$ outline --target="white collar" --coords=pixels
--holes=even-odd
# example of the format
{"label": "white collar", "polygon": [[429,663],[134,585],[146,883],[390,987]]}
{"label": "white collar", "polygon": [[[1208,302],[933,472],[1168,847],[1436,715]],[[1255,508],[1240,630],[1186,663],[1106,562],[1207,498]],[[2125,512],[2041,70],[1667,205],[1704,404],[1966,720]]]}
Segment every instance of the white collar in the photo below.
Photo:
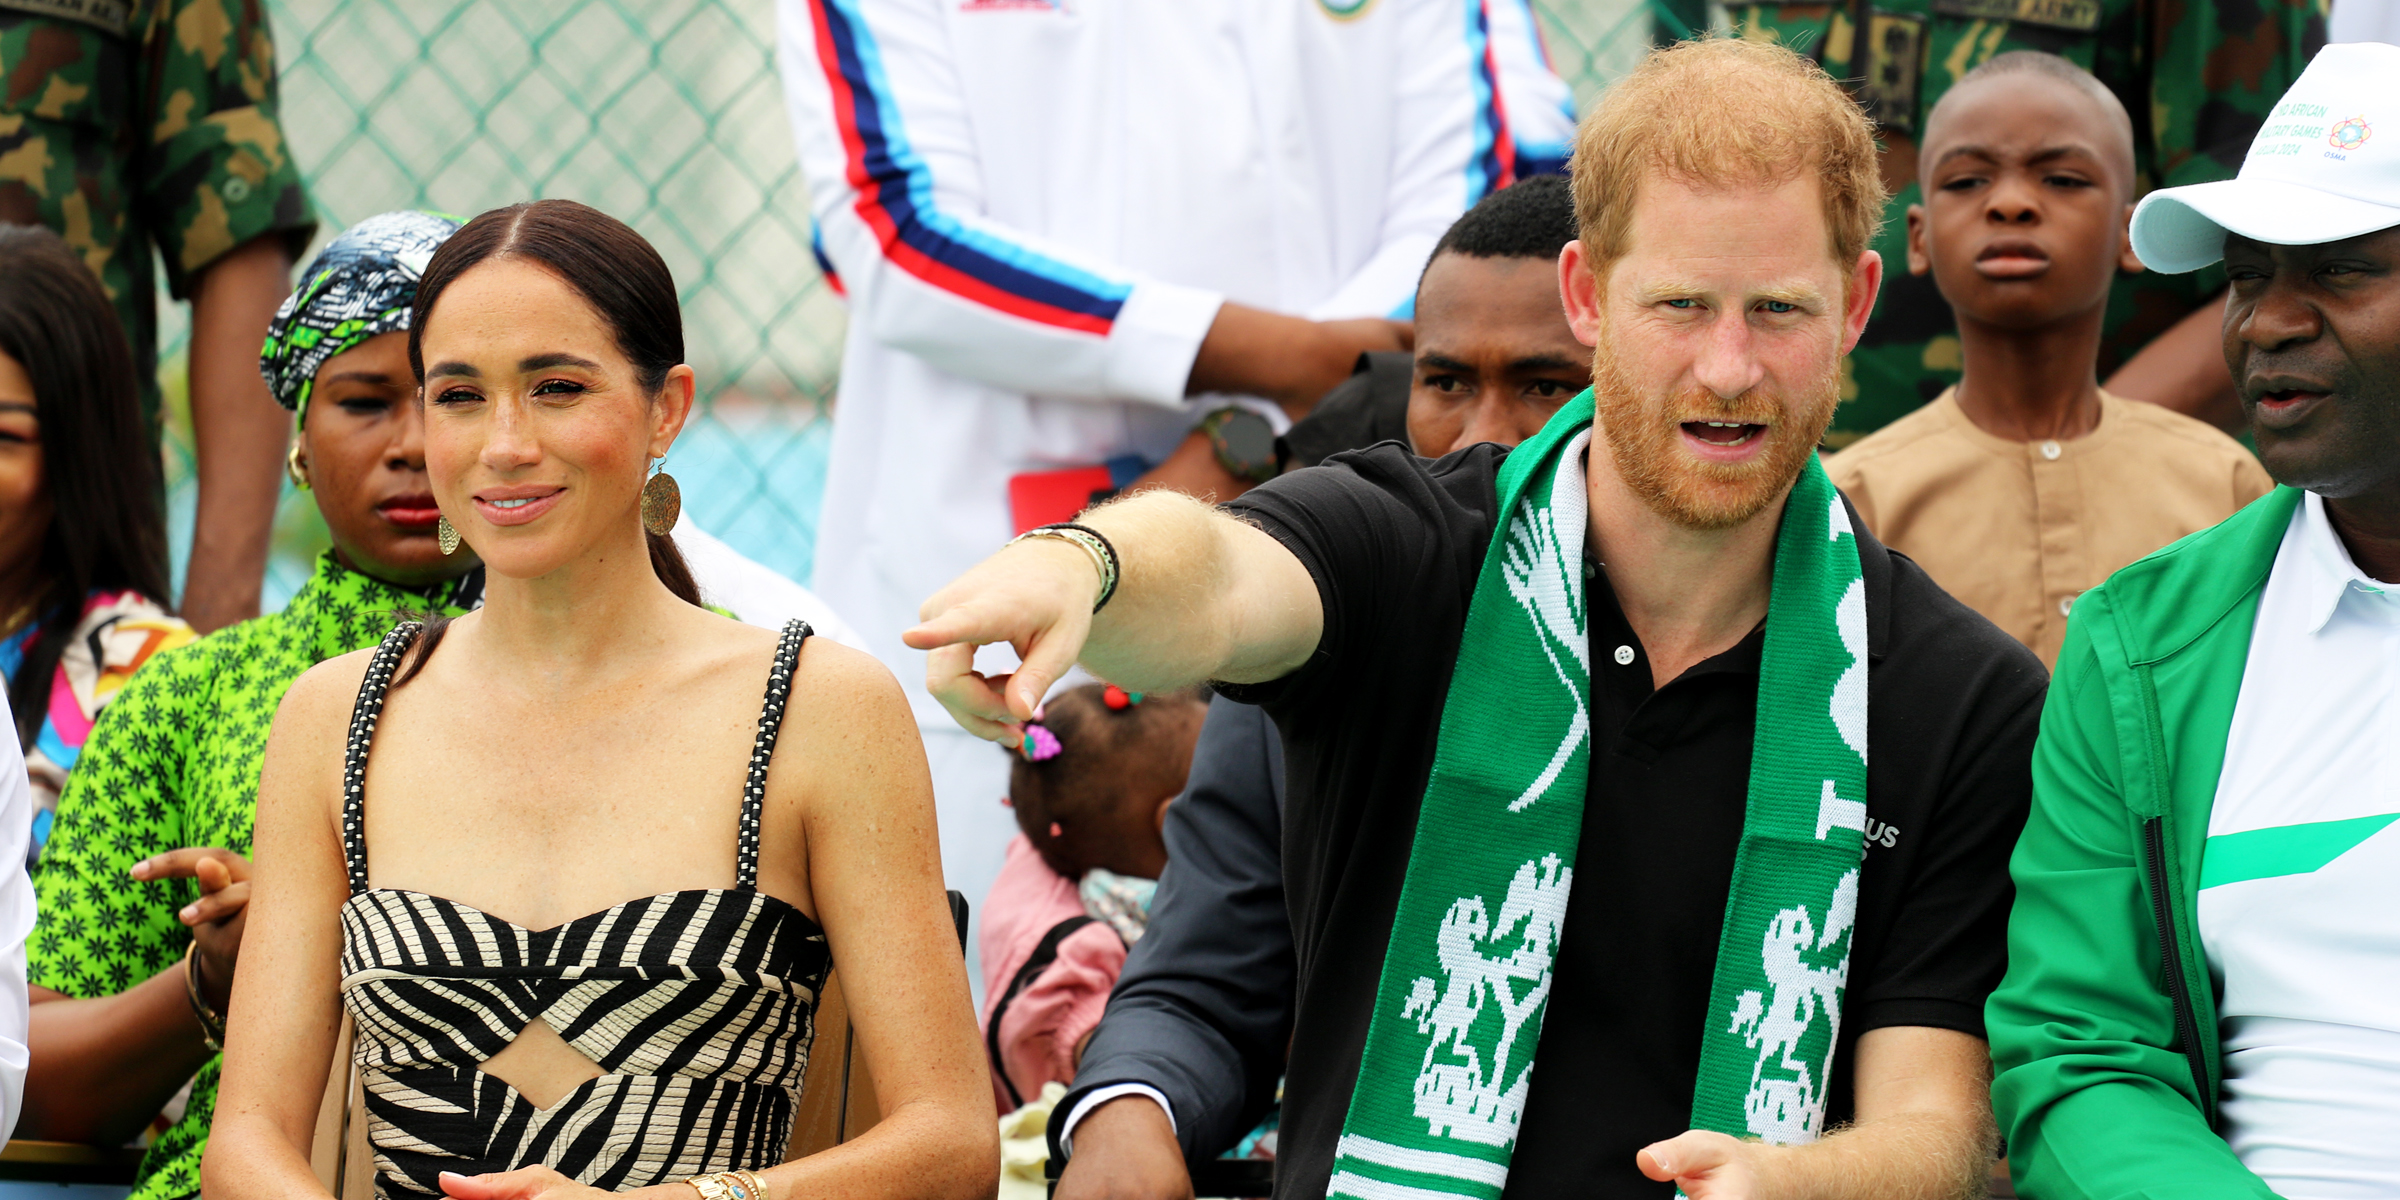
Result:
{"label": "white collar", "polygon": [[2330,523],[2321,495],[2308,491],[2296,516],[2297,553],[2289,564],[2300,569],[2292,583],[2298,587],[2308,634],[2319,634],[2332,619],[2345,598],[2354,594],[2387,598],[2387,602],[2400,602],[2400,585],[2387,584],[2368,577],[2358,567]]}

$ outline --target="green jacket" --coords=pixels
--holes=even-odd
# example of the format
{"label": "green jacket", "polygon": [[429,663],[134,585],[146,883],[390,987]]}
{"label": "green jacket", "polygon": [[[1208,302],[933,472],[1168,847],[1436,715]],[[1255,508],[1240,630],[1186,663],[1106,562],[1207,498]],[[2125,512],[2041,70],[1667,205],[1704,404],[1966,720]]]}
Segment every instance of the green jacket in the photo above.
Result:
{"label": "green jacket", "polygon": [[2032,813],[2011,862],[2016,888],[2006,977],[1986,1006],[1994,1068],[1993,1100],[2020,1193],[2035,1200],[2167,1196],[2185,1200],[2274,1196],[2215,1133],[2221,1078],[2216,988],[2198,939],[2196,897],[2207,828],[2261,594],[2302,492],[2280,487],[2228,519],[2125,568],[2075,603],[2034,755]]}

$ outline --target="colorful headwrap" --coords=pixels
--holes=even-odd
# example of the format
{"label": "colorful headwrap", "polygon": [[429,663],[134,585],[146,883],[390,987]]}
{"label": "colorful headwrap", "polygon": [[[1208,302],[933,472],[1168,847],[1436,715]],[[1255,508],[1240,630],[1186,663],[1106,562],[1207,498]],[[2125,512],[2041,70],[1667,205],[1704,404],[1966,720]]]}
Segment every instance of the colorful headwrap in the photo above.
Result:
{"label": "colorful headwrap", "polygon": [[260,370],[276,401],[297,414],[297,423],[303,426],[315,376],[328,359],[382,333],[407,329],[418,280],[434,252],[462,224],[454,218],[422,211],[396,211],[365,218],[331,241],[305,269],[300,286],[284,301],[272,321],[260,355]]}

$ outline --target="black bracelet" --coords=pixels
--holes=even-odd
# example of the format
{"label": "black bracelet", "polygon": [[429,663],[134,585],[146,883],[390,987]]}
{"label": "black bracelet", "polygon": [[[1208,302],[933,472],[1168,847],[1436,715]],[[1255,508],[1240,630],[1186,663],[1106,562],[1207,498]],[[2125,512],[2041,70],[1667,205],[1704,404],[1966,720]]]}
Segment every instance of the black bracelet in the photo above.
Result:
{"label": "black bracelet", "polygon": [[1078,531],[1088,535],[1099,543],[1106,557],[1107,568],[1103,589],[1096,602],[1092,611],[1096,614],[1111,601],[1121,579],[1121,560],[1112,543],[1097,530],[1085,525],[1070,522],[1061,524],[1057,527]]}
{"label": "black bracelet", "polygon": [[201,984],[200,958],[196,940],[187,946],[185,958],[185,978],[188,1001],[195,1016],[202,1027],[204,1044],[212,1053],[222,1053],[226,1031],[225,1020],[207,1002]]}
{"label": "black bracelet", "polygon": [[1092,612],[1096,614],[1109,602],[1117,588],[1120,576],[1120,560],[1112,543],[1102,534],[1088,526],[1072,522],[1059,522],[1037,527],[1019,535],[1011,543],[1037,537],[1066,541],[1079,546],[1092,556],[1101,577],[1101,590]]}

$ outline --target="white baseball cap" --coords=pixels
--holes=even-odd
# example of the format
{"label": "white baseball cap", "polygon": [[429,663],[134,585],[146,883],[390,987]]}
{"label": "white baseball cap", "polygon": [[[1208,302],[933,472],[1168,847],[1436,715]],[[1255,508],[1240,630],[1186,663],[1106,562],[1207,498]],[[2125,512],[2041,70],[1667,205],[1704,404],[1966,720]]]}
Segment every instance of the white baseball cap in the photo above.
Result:
{"label": "white baseball cap", "polygon": [[2140,202],[2131,225],[2132,248],[2148,269],[2171,273],[2191,272],[2221,259],[2227,232],[2274,245],[2311,245],[2346,239],[2400,225],[2400,46],[2377,43],[2344,43],[2325,46],[2279,101],[2256,135],[2236,179],[2156,190]]}

